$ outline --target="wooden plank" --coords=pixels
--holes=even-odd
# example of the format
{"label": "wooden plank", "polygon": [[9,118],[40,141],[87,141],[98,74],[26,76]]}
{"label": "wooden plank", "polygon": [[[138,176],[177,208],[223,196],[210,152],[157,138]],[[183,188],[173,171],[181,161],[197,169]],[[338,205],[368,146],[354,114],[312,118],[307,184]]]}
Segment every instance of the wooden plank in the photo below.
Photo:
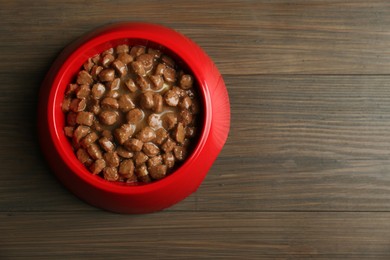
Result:
{"label": "wooden plank", "polygon": [[[86,32],[105,24],[117,21],[144,21],[163,24],[171,27],[190,37],[208,52],[223,74],[241,75],[246,74],[279,74],[283,73],[306,74],[390,74],[390,57],[389,53],[390,37],[387,26],[390,22],[390,3],[384,0],[368,1],[364,0],[348,1],[313,1],[301,0],[292,2],[288,1],[198,1],[193,3],[172,1],[150,1],[146,4],[142,1],[135,1],[118,3],[97,0],[92,6],[85,1],[38,1],[24,5],[17,1],[2,1],[0,13],[1,56],[0,71],[12,71],[16,68],[21,72],[27,70],[42,74],[62,48]],[[16,53],[24,59],[15,59],[15,52]]]}
{"label": "wooden plank", "polygon": [[[273,210],[358,211],[372,210],[385,211],[390,210],[390,174],[390,141],[388,133],[390,126],[390,85],[388,77],[371,76],[355,77],[314,76],[310,77],[259,76],[257,77],[226,77],[231,99],[232,115],[232,125],[229,139],[223,151],[203,185],[194,196],[195,203],[194,207],[199,210],[222,210],[227,209],[252,211]],[[188,204],[180,204],[175,209],[185,208]]]}
{"label": "wooden plank", "polygon": [[[365,1],[318,0],[200,1],[125,1],[45,0],[29,2],[0,0],[0,208],[0,259],[63,259],[302,259],[389,259],[390,223],[390,138],[388,132],[390,125],[390,32],[390,2],[383,0]],[[52,61],[65,46],[86,32],[105,24],[123,20],[159,23],[178,30],[197,42],[213,59],[224,76],[230,94],[232,113],[232,126],[227,144],[198,191],[180,203],[162,212],[145,215],[118,215],[96,209],[82,202],[61,186],[48,168],[39,149],[35,130],[37,99],[40,84]]]}
{"label": "wooden plank", "polygon": [[133,216],[112,214],[106,212],[94,211],[81,214],[65,212],[53,213],[1,213],[0,218],[0,258],[5,259],[13,259],[17,257],[35,257],[41,259],[65,258],[80,259],[90,258],[99,259],[127,259],[131,258],[164,259],[239,259],[243,257],[249,259],[389,259],[388,242],[390,238],[390,213],[311,213],[307,212],[299,213],[263,213],[245,212],[231,213],[227,212],[211,213],[179,213],[167,212],[155,214]]}
{"label": "wooden plank", "polygon": [[[232,124],[230,136],[224,149],[198,192],[170,210],[175,211],[311,211],[388,211],[390,207],[390,149],[390,138],[388,134],[390,127],[390,82],[387,76],[259,76],[225,76],[230,95],[232,111]],[[2,146],[0,153],[2,160],[0,178],[0,211],[65,211],[88,211],[94,209],[80,202],[62,187],[52,175],[40,153],[35,132],[30,130],[35,127],[35,99],[26,99],[36,91],[30,88],[23,91],[6,89],[1,97],[0,110],[0,142]]]}
{"label": "wooden plank", "polygon": [[389,160],[390,156],[388,130],[390,126],[390,78],[385,76],[327,76],[315,75],[310,77],[304,76],[280,76],[226,77],[226,82],[231,100],[232,116],[232,125],[229,142],[230,148],[229,156],[251,156],[256,155],[282,157],[295,155],[302,156],[314,156],[335,159],[380,159]]}

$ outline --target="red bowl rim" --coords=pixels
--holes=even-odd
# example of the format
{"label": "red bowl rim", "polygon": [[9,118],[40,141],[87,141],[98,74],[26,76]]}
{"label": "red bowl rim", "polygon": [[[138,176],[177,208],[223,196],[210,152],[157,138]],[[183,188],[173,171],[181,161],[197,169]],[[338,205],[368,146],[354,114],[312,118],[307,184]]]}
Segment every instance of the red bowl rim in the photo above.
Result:
{"label": "red bowl rim", "polygon": [[[207,139],[209,135],[212,116],[210,94],[208,91],[207,81],[202,80],[201,72],[201,68],[193,67],[193,63],[189,60],[188,49],[176,47],[184,44],[188,47],[200,49],[196,44],[181,34],[169,28],[160,25],[144,23],[119,23],[104,27],[84,36],[80,40],[69,46],[64,50],[60,56],[65,57],[63,63],[58,67],[50,88],[47,113],[49,124],[50,137],[63,161],[68,165],[72,172],[89,184],[94,186],[99,189],[105,190],[114,193],[126,194],[145,193],[157,190],[178,180],[188,171],[202,151]],[[198,83],[199,91],[203,104],[203,128],[196,145],[192,150],[191,154],[179,168],[169,175],[162,179],[154,182],[143,185],[123,185],[113,182],[109,182],[98,176],[91,174],[77,159],[74,154],[70,154],[64,151],[64,144],[60,141],[60,137],[62,129],[57,129],[55,111],[60,104],[55,102],[59,91],[58,85],[62,83],[64,75],[77,58],[85,53],[92,48],[95,48],[111,41],[121,40],[119,39],[140,39],[160,45],[168,49],[180,58],[193,73]],[[160,32],[160,36],[167,34],[173,36],[172,38],[166,37],[156,37],[156,32]]]}

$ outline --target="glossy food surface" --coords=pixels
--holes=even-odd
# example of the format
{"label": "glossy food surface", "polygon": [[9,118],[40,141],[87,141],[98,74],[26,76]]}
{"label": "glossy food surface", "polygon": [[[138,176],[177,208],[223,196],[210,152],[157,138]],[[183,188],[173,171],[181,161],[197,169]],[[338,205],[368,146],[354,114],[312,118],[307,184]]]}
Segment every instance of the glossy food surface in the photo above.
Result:
{"label": "glossy food surface", "polygon": [[65,96],[61,106],[66,118],[64,133],[68,137],[77,158],[91,173],[107,180],[131,184],[144,184],[159,180],[174,172],[190,155],[197,140],[196,132],[201,128],[200,107],[197,82],[194,82],[194,76],[185,72],[175,60],[158,50],[144,46],[121,44],[89,58],[84,62],[83,66],[66,89]]}

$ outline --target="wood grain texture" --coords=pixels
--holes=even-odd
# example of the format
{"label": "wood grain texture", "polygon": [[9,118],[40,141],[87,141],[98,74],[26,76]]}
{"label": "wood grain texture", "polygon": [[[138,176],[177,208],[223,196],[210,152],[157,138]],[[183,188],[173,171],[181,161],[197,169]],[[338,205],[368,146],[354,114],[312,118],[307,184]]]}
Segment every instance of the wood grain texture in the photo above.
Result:
{"label": "wood grain texture", "polygon": [[[326,259],[390,259],[389,244],[390,234],[389,213],[247,213],[232,213],[228,212],[214,213],[199,212],[183,213],[166,212],[144,216],[128,216],[95,211],[81,214],[75,213],[48,213],[44,216],[40,213],[13,213],[0,215],[0,221],[3,235],[0,239],[0,256],[6,256],[1,259],[10,259],[34,255],[42,259],[48,258],[97,259],[170,259],[174,258],[183,259],[191,258],[196,259]],[[5,224],[11,222],[19,227],[16,231],[14,227]]]}
{"label": "wood grain texture", "polygon": [[[390,253],[390,148],[390,15],[390,1],[367,1],[305,0],[217,1],[93,1],[12,1],[0,0],[0,259],[30,258],[43,259],[216,259],[390,259]],[[146,215],[118,215],[96,209],[77,199],[56,180],[41,155],[36,136],[36,111],[39,86],[52,62],[62,48],[86,32],[105,24],[122,20],[154,22],[169,26],[187,35],[205,49],[222,73],[229,92],[232,116],[231,129],[227,143],[198,191],[176,205],[162,212]]]}
{"label": "wood grain texture", "polygon": [[[104,24],[124,20],[160,23],[171,27],[190,37],[206,50],[215,61],[223,74],[245,75],[250,74],[278,74],[282,73],[305,74],[319,73],[324,74],[390,74],[390,58],[389,51],[390,35],[388,31],[390,3],[386,1],[310,1],[306,0],[292,1],[197,1],[192,3],[177,1],[115,1],[117,2],[96,0],[91,7],[88,1],[35,1],[26,5],[23,1],[8,1],[2,0],[0,11],[1,22],[0,33],[8,36],[1,39],[0,50],[2,56],[1,71],[6,70],[10,61],[20,70],[32,70],[39,73],[48,65],[60,49],[86,32]],[[8,51],[9,47],[23,56],[23,61],[14,61],[13,53]],[[33,63],[37,64],[32,68],[27,65]]]}

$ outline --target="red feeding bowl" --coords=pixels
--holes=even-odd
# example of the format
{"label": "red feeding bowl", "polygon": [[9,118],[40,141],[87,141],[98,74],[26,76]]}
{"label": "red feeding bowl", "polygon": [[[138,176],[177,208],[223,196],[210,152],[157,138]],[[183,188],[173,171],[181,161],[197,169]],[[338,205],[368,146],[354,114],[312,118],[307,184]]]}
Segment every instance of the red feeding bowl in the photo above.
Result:
{"label": "red feeding bowl", "polygon": [[[182,200],[195,191],[201,183],[220,152],[227,138],[230,125],[230,110],[228,94],[223,79],[212,61],[199,46],[189,39],[174,30],[158,25],[142,23],[118,23],[98,29],[84,36],[69,46],[61,53],[52,66],[43,83],[40,94],[39,103],[38,128],[41,147],[51,168],[63,184],[80,198],[94,206],[107,210],[120,213],[148,213],[164,209]],[[128,185],[118,182],[109,182],[98,176],[91,174],[76,157],[69,141],[63,131],[65,120],[61,107],[67,85],[73,80],[85,61],[90,57],[111,48],[124,43],[131,45],[144,45],[158,49],[172,57],[194,75],[202,105],[201,130],[195,146],[183,164],[172,173],[163,179],[148,184]]]}

